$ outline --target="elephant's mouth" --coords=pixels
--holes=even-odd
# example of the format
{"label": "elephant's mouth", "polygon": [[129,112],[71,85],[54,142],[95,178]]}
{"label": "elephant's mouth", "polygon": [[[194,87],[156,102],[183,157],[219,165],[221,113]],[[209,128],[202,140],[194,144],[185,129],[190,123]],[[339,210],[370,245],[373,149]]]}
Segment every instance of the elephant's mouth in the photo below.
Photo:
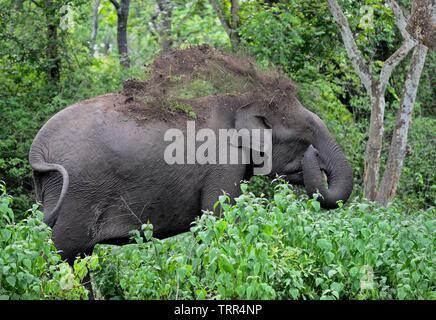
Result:
{"label": "elephant's mouth", "polygon": [[[304,185],[304,176],[302,162],[300,162],[296,165],[294,162],[293,166],[286,168],[288,169],[284,175],[285,178],[289,183],[297,185]],[[321,175],[323,179],[323,183],[327,188],[328,186],[328,176],[324,162],[319,159],[319,170],[321,171]]]}
{"label": "elephant's mouth", "polygon": [[304,183],[303,176],[303,172],[301,169],[300,171],[296,171],[291,173],[287,173],[285,176],[285,178],[289,183],[299,185],[303,185]]}
{"label": "elephant's mouth", "polygon": [[[302,170],[291,173],[289,173],[285,175],[285,179],[291,183],[292,184],[300,185],[304,185],[304,179],[303,170]],[[323,178],[323,182],[326,187],[328,187],[328,180],[326,171],[323,169],[321,169],[322,176]]]}

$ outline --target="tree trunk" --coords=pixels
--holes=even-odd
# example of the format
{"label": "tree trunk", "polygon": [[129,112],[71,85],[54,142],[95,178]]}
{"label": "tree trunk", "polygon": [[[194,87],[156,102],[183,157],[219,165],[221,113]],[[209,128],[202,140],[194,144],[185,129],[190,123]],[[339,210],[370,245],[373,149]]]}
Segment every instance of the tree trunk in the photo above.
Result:
{"label": "tree trunk", "polygon": [[104,55],[108,55],[110,50],[111,50],[112,45],[113,41],[113,37],[111,32],[110,29],[107,29],[103,41],[103,51]]}
{"label": "tree trunk", "polygon": [[[336,0],[328,0],[329,8],[340,28],[345,47],[354,69],[359,76],[371,99],[372,105],[365,156],[363,184],[364,184],[364,196],[370,200],[377,200],[383,204],[393,197],[402,167],[405,153],[405,144],[407,140],[407,134],[408,124],[397,124],[399,132],[395,135],[400,135],[401,139],[397,137],[392,141],[390,157],[388,161],[388,167],[379,190],[378,186],[380,161],[383,139],[385,103],[385,92],[393,71],[397,66],[417,44],[407,31],[407,20],[402,9],[395,0],[388,1],[395,17],[395,22],[404,40],[401,46],[384,62],[379,79],[375,78],[363,58],[355,42],[353,34],[349,26],[348,21],[338,4]],[[419,68],[420,61],[414,61],[411,68],[420,74],[409,75],[414,79],[414,85],[410,84],[410,80],[406,80],[406,85],[411,86],[417,86],[421,72]],[[414,103],[416,92],[416,88],[409,89],[403,94],[406,96],[402,102],[407,104]],[[397,121],[401,121],[402,117],[409,117],[410,107],[403,106]],[[414,63],[419,67],[414,67]]]}
{"label": "tree trunk", "polygon": [[157,0],[157,4],[161,15],[161,21],[159,29],[159,33],[161,45],[163,52],[168,51],[172,45],[172,41],[170,37],[171,29],[172,10],[172,6],[169,0]]}
{"label": "tree trunk", "polygon": [[127,35],[127,25],[128,21],[130,0],[123,0],[119,3],[115,0],[110,0],[114,6],[117,12],[117,41],[118,49],[120,60],[120,64],[125,68],[130,68],[130,60],[128,52]]}
{"label": "tree trunk", "polygon": [[14,9],[18,11],[21,11],[23,8],[23,4],[24,0],[15,0],[14,3]]}
{"label": "tree trunk", "polygon": [[117,39],[118,47],[120,58],[120,62],[123,67],[128,68],[130,67],[130,61],[128,52],[127,37],[127,25],[129,12],[129,8],[130,0],[121,0],[120,8],[117,13],[118,14],[117,31]]}
{"label": "tree trunk", "polygon": [[408,132],[421,75],[425,61],[428,49],[423,45],[418,45],[414,51],[411,63],[406,78],[400,103],[400,108],[397,113],[395,130],[392,137],[387,165],[380,187],[377,197],[378,202],[386,206],[394,198],[403,167],[407,144]]}
{"label": "tree trunk", "polygon": [[240,10],[239,4],[239,0],[231,0],[231,20],[230,22],[232,30],[230,37],[231,39],[232,45],[236,48],[239,46],[240,40],[238,29],[240,27],[239,8]]}
{"label": "tree trunk", "polygon": [[374,80],[373,85],[373,89],[371,95],[372,108],[371,110],[370,123],[368,135],[368,140],[366,145],[363,182],[364,186],[364,197],[370,200],[375,200],[377,192],[378,178],[379,174],[380,160],[383,139],[384,127],[384,118],[385,100],[384,93],[379,82]]}
{"label": "tree trunk", "polygon": [[231,6],[230,19],[226,18],[226,17],[221,6],[217,0],[209,0],[209,1],[217,15],[223,27],[229,38],[232,45],[233,49],[237,49],[240,43],[240,39],[239,34],[237,28],[239,28],[239,0],[231,0]]}
{"label": "tree trunk", "polygon": [[47,44],[46,53],[48,62],[47,71],[47,79],[49,83],[55,87],[59,86],[60,76],[60,72],[61,66],[58,48],[58,28],[60,21],[60,19],[55,6],[52,0],[45,0],[44,7],[45,15],[46,19],[47,35]]}
{"label": "tree trunk", "polygon": [[101,0],[96,0],[95,3],[94,7],[93,16],[92,30],[90,46],[92,54],[94,54],[94,53],[96,49],[96,40],[98,29],[98,24],[99,20],[98,13]]}

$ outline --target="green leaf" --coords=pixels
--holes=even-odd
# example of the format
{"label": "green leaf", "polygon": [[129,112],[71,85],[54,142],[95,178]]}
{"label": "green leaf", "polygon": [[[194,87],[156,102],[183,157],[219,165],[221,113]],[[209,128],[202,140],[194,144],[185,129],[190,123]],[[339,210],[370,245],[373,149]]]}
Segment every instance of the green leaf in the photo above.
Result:
{"label": "green leaf", "polygon": [[177,273],[179,277],[179,278],[182,282],[184,280],[187,273],[187,268],[183,266],[184,267],[181,267],[177,269]]}
{"label": "green leaf", "polygon": [[333,297],[329,295],[322,295],[320,299],[321,300],[335,300],[334,297]]}
{"label": "green leaf", "polygon": [[232,264],[230,262],[227,256],[223,255],[220,255],[218,262],[218,263],[220,270],[231,273],[234,269]]}
{"label": "green leaf", "polygon": [[148,241],[150,241],[152,239],[153,233],[153,225],[149,223],[145,224],[143,224],[142,227],[141,227],[144,234],[144,238]]}
{"label": "green leaf", "polygon": [[295,288],[294,288],[290,290],[290,293],[293,299],[298,299],[299,295],[299,290]]}
{"label": "green leaf", "polygon": [[206,297],[206,293],[203,289],[199,290],[197,288],[196,293],[196,298],[199,300],[204,300]]}
{"label": "green leaf", "polygon": [[99,265],[99,260],[98,256],[94,255],[92,255],[90,261],[90,268],[91,270],[95,270]]}
{"label": "green leaf", "polygon": [[312,199],[310,203],[311,203],[312,208],[317,212],[320,211],[320,202],[314,199]]}
{"label": "green leaf", "polygon": [[343,285],[337,282],[333,282],[330,286],[331,290],[335,291],[339,293],[342,291]]}
{"label": "green leaf", "polygon": [[253,235],[256,235],[258,233],[259,229],[260,228],[256,225],[250,225],[248,228],[249,233]]}
{"label": "green leaf", "polygon": [[245,183],[241,183],[240,187],[243,194],[244,192],[244,194],[247,193],[248,187],[249,186]]}
{"label": "green leaf", "polygon": [[31,269],[32,264],[31,261],[32,260],[26,259],[25,259],[21,262],[23,262],[23,264],[27,269]]}
{"label": "green leaf", "polygon": [[247,288],[246,293],[247,291],[247,298],[250,299],[251,299],[252,295],[252,293],[254,289],[252,285],[249,285]]}
{"label": "green leaf", "polygon": [[8,276],[7,278],[6,276],[6,281],[11,287],[15,287],[16,282],[16,278],[13,276]]}
{"label": "green leaf", "polygon": [[337,270],[333,269],[330,269],[327,274],[329,278],[331,278],[335,275],[337,274]]}
{"label": "green leaf", "polygon": [[321,249],[325,251],[331,251],[332,247],[332,245],[330,241],[326,239],[318,239],[317,242],[317,246]]}
{"label": "green leaf", "polygon": [[264,229],[264,233],[269,236],[270,236],[274,233],[273,232],[274,229],[272,225],[266,224],[263,229]]}
{"label": "green leaf", "polygon": [[318,278],[315,279],[315,285],[318,286],[324,282],[324,279],[318,277]]}
{"label": "green leaf", "polygon": [[0,230],[1,239],[4,241],[8,241],[11,237],[12,234],[11,231],[10,231],[6,229],[1,229],[3,230]]}

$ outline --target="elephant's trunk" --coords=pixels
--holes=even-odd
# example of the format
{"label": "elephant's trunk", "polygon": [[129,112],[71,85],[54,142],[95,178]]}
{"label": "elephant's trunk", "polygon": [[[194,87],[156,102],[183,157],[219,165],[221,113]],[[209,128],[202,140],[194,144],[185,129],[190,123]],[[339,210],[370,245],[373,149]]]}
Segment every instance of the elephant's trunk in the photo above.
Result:
{"label": "elephant's trunk", "polygon": [[[314,146],[311,145],[305,153],[302,164],[304,184],[308,195],[311,196],[315,193],[319,192],[322,196],[318,199],[323,208],[331,209],[338,208],[337,201],[341,200],[345,202],[349,197],[352,191],[353,185],[352,169],[336,141],[331,137],[327,129],[320,119],[315,116],[314,127]],[[327,186],[322,171],[323,170],[327,177]]]}

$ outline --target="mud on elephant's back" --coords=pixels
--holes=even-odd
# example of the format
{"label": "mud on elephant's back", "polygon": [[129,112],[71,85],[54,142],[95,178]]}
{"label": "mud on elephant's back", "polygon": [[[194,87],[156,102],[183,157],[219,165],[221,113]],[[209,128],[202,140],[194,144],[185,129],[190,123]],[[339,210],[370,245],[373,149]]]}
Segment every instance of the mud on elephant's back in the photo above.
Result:
{"label": "mud on elephant's back", "polygon": [[144,81],[130,79],[124,82],[122,93],[127,97],[126,101],[128,114],[138,119],[146,120],[155,117],[165,120],[169,120],[173,118],[182,117],[194,119],[198,118],[196,102],[199,98],[212,97],[218,95],[239,95],[250,92],[267,96],[288,95],[295,93],[295,87],[289,79],[273,68],[265,69],[258,67],[250,57],[244,54],[226,53],[215,49],[207,45],[202,45],[183,49],[174,49],[159,55],[148,68],[148,78]]}

